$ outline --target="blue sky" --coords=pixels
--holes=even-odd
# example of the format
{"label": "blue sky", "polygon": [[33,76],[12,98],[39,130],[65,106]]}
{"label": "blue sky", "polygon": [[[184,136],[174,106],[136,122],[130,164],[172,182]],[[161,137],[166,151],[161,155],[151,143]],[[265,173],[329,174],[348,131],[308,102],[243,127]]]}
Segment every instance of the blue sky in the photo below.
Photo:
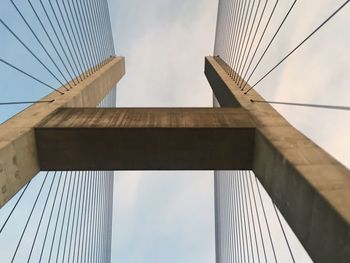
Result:
{"label": "blue sky", "polygon": [[[151,0],[147,1],[125,0],[109,1],[117,55],[126,56],[126,76],[118,86],[117,103],[119,107],[201,107],[212,105],[212,94],[203,73],[204,67],[204,56],[213,53],[217,3],[213,0]],[[121,172],[116,175],[115,184],[113,258],[122,262],[214,262],[213,194],[212,172]],[[258,86],[258,91],[270,100],[292,101],[325,104],[348,105],[350,96],[348,70],[350,66],[350,30],[349,26],[350,8],[346,7],[338,16],[270,77]],[[350,126],[349,112],[279,106],[277,108],[290,122],[346,165],[350,167],[350,141],[347,136]],[[312,0],[298,2],[289,20],[257,73],[256,78],[260,76],[284,54],[292,48],[330,13],[345,1],[337,0]],[[51,91],[1,64],[0,71],[2,80],[0,101],[29,100],[37,100]],[[15,63],[53,85],[59,86],[30,56],[1,26],[0,56]],[[0,10],[0,16],[21,33],[24,38],[33,44],[32,48],[38,48],[31,36],[22,29],[23,25],[7,1],[3,1]],[[23,108],[23,106],[1,106],[0,111],[0,123]],[[282,2],[277,19],[291,2],[287,0]],[[280,17],[272,23],[277,26]],[[23,8],[25,13],[30,9]]]}

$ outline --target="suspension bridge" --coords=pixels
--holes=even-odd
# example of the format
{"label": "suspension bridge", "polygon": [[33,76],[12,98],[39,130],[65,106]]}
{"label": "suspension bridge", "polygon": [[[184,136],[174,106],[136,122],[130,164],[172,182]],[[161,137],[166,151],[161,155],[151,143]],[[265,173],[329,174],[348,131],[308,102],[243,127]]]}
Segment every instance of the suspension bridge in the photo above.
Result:
{"label": "suspension bridge", "polygon": [[[125,59],[116,55],[107,0],[51,0],[25,1],[8,0],[1,4],[0,18],[1,36],[20,52],[4,52],[0,58],[1,68],[22,85],[41,90],[37,99],[28,99],[19,92],[17,98],[0,101],[0,107],[17,107],[15,113],[5,117],[0,127],[0,228],[0,239],[3,245],[3,262],[111,262],[114,170],[214,170],[215,214],[215,240],[216,262],[296,262],[293,243],[300,242],[314,262],[348,262],[350,258],[349,198],[350,174],[347,168],[289,124],[271,105],[280,104],[295,107],[310,107],[341,111],[350,111],[348,105],[328,105],[289,101],[266,101],[257,92],[264,81],[326,27],[330,23],[336,23],[337,15],[348,7],[349,0],[334,6],[321,22],[275,63],[269,67],[263,66],[263,75],[257,76],[264,60],[297,5],[302,5],[301,1],[257,0],[220,0],[218,4],[217,26],[213,56],[204,57],[204,71],[214,95],[214,108],[150,108],[116,108],[116,86],[125,73]],[[286,6],[281,17],[276,14],[281,5]],[[271,27],[272,19],[278,19],[277,27]]]}

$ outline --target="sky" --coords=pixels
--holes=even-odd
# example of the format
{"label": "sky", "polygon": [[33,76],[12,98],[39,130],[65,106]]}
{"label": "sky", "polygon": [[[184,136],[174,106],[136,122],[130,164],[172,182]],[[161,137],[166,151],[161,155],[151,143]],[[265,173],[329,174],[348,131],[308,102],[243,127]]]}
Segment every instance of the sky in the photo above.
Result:
{"label": "sky", "polygon": [[[117,107],[212,107],[212,93],[204,75],[204,56],[213,54],[217,5],[217,0],[150,0],[146,1],[126,0],[110,0],[109,5],[117,55],[126,56],[126,74],[117,87]],[[115,179],[115,189],[112,257],[114,261],[129,262],[214,262],[213,172],[149,172],[117,172]],[[349,106],[350,95],[348,70],[350,66],[350,30],[349,26],[350,8],[346,8],[280,68],[258,86],[257,90],[268,100],[288,101]],[[349,112],[279,106],[275,107],[295,126],[348,167],[350,167],[350,141],[347,136],[350,126]],[[264,73],[344,1],[340,0],[311,0],[297,2],[296,6],[281,33],[255,76],[255,80]],[[2,81],[0,101],[12,101],[16,99],[36,100],[50,92],[24,76],[19,75],[0,63],[0,69]],[[6,31],[0,27],[0,57],[16,62],[50,83],[56,83],[38,65],[34,65],[26,51],[18,45],[14,45]],[[8,4],[3,1],[0,11],[0,16],[7,21],[15,28],[23,27],[10,10]],[[0,123],[25,107],[23,106],[0,107]],[[283,12],[292,1],[284,0],[278,10],[279,14],[272,23],[276,28]],[[23,37],[29,41],[34,41],[30,35],[24,33]]]}

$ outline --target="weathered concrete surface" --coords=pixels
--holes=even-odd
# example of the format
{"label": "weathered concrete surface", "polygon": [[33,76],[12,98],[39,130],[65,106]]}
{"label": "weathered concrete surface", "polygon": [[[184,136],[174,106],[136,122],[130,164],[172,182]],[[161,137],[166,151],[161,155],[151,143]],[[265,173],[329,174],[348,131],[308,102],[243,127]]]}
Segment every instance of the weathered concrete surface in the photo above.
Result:
{"label": "weathered concrete surface", "polygon": [[37,157],[35,137],[33,127],[37,125],[47,116],[62,107],[95,107],[104,98],[109,91],[121,78],[125,73],[124,57],[116,57],[110,59],[100,70],[89,77],[69,91],[66,91],[63,87],[58,89],[66,94],[62,95],[55,91],[41,100],[55,100],[54,102],[46,104],[36,104],[19,113],[6,122],[0,125],[0,208],[8,200],[35,175],[39,172],[39,165]]}
{"label": "weathered concrete surface", "polygon": [[[205,66],[205,73],[207,77],[207,79],[209,83],[212,87],[215,86],[215,89],[213,89],[213,93],[215,94],[214,100],[216,99],[220,102],[220,106],[223,107],[241,107],[240,103],[238,101],[234,96],[232,92],[228,89],[227,88],[226,84],[223,79],[220,78],[220,77],[215,70],[207,70],[209,66]],[[229,70],[226,66],[225,68],[226,72]],[[209,63],[206,59],[205,64]]]}
{"label": "weathered concrete surface", "polygon": [[35,129],[40,167],[44,170],[195,170],[232,169],[250,169],[252,165],[252,160],[254,144],[254,125],[243,109],[228,109],[196,108],[185,109],[173,108],[161,108],[155,109],[143,108],[91,109],[60,109],[44,121]]}
{"label": "weathered concrete surface", "polygon": [[[240,105],[246,110],[257,126],[253,170],[268,192],[312,258],[316,262],[350,262],[350,174],[349,170],[293,127],[276,111],[268,104],[253,103],[249,100],[264,100],[254,89],[247,96],[242,92],[221,66],[224,62],[219,58],[207,57],[205,63],[205,72],[215,93],[218,84],[219,91],[226,85],[226,92],[230,91]],[[212,76],[216,74],[216,81]]]}

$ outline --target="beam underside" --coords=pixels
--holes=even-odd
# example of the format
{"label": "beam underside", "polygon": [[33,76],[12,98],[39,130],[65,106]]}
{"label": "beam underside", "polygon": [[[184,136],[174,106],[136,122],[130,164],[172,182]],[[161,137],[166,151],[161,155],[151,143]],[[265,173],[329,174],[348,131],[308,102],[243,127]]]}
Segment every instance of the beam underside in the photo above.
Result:
{"label": "beam underside", "polygon": [[199,170],[228,169],[251,169],[255,131],[254,126],[242,109],[131,109],[61,109],[35,129],[40,165],[43,170]]}

